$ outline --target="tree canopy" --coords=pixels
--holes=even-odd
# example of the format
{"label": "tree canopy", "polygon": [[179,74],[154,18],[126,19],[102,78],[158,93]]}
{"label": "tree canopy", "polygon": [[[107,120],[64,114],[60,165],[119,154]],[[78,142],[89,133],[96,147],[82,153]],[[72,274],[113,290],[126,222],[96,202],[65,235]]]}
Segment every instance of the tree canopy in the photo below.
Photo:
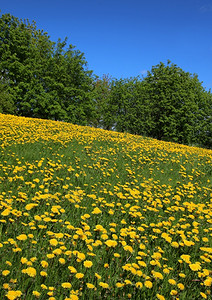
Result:
{"label": "tree canopy", "polygon": [[58,119],[86,125],[88,124],[92,114],[93,108],[91,95],[92,83],[92,72],[87,70],[84,54],[78,50],[72,45],[67,46],[67,40],[63,41],[59,39],[57,43],[52,42],[47,34],[42,30],[38,30],[34,21],[31,25],[27,19],[23,21],[8,14],[0,16],[0,53],[1,59],[0,63],[1,77],[7,83],[8,91],[15,106],[15,114],[31,117]]}

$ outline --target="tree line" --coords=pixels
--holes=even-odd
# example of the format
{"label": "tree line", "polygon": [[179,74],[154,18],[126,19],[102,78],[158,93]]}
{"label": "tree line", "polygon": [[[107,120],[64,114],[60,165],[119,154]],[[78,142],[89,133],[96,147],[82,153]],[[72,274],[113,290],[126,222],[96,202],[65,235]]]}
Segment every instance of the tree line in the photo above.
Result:
{"label": "tree line", "polygon": [[72,45],[67,45],[67,38],[63,42],[60,38],[56,43],[51,41],[47,33],[37,28],[35,21],[31,23],[27,20],[21,20],[9,14],[0,15],[0,112],[21,116],[41,118],[70,122],[74,124],[93,126],[105,129],[136,134],[163,140],[212,148],[212,96],[211,91],[206,91],[199,80],[197,75],[186,72],[170,61],[166,63],[161,62],[150,70],[145,77],[124,78],[118,79],[105,75],[100,78],[88,69],[84,54]]}

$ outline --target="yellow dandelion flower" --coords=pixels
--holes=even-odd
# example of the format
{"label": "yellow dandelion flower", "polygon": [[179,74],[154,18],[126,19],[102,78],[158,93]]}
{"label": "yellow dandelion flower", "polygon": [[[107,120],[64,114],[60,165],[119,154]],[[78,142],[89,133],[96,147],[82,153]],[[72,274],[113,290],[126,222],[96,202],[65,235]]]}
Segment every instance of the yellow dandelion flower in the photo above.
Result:
{"label": "yellow dandelion flower", "polygon": [[161,279],[163,279],[163,275],[159,272],[152,271],[154,272],[152,272],[154,277],[154,278],[159,279],[163,280]]}
{"label": "yellow dandelion flower", "polygon": [[103,288],[109,288],[109,285],[108,284],[103,282],[99,282],[99,286],[101,286]]}
{"label": "yellow dandelion flower", "polygon": [[118,243],[114,240],[108,240],[104,243],[109,247],[116,247]]}
{"label": "yellow dandelion flower", "polygon": [[57,246],[58,245],[58,241],[55,239],[51,239],[49,242],[51,246]]}
{"label": "yellow dandelion flower", "polygon": [[87,268],[91,268],[93,264],[92,261],[87,260],[85,261],[84,261],[83,265]]}
{"label": "yellow dandelion flower", "polygon": [[71,288],[72,287],[71,283],[67,282],[65,282],[60,285],[64,288]]}
{"label": "yellow dandelion flower", "polygon": [[175,248],[179,248],[179,244],[177,242],[173,242],[172,241],[171,246]]}
{"label": "yellow dandelion flower", "polygon": [[165,297],[163,295],[157,294],[156,293],[156,297],[160,300],[165,300]]}
{"label": "yellow dandelion flower", "polygon": [[207,299],[207,295],[205,293],[201,292],[200,291],[200,296],[201,294],[202,298]]}
{"label": "yellow dandelion flower", "polygon": [[22,294],[22,292],[18,290],[17,291],[11,290],[7,292],[6,297],[10,300],[14,300],[21,296]]}
{"label": "yellow dandelion flower", "polygon": [[177,286],[180,290],[184,290],[185,287],[184,286],[182,283],[178,283],[180,284],[177,284]]}
{"label": "yellow dandelion flower", "polygon": [[211,277],[207,277],[203,283],[205,284],[203,285],[210,287],[212,284],[212,278]]}
{"label": "yellow dandelion flower", "polygon": [[151,281],[148,280],[144,282],[145,287],[150,288],[148,289],[152,288],[153,285]]}
{"label": "yellow dandelion flower", "polygon": [[80,279],[84,277],[84,274],[82,273],[76,273],[75,277],[78,279]]}
{"label": "yellow dandelion flower", "polygon": [[92,212],[92,214],[101,214],[102,212],[97,206]]}
{"label": "yellow dandelion flower", "polygon": [[71,273],[77,273],[77,270],[72,266],[68,266],[68,270],[69,269]]}
{"label": "yellow dandelion flower", "polygon": [[193,271],[197,271],[201,270],[201,266],[200,263],[195,263],[193,264],[189,264],[190,269]]}
{"label": "yellow dandelion flower", "polygon": [[143,286],[144,285],[140,282],[136,282],[135,286],[138,288],[142,288]]}
{"label": "yellow dandelion flower", "polygon": [[22,234],[16,237],[16,238],[21,241],[25,241],[27,239],[27,235],[26,234]]}
{"label": "yellow dandelion flower", "polygon": [[90,283],[86,283],[87,288],[91,289],[95,289],[95,286],[94,285]]}
{"label": "yellow dandelion flower", "polygon": [[126,284],[118,282],[117,284],[116,282],[116,286],[117,288],[121,288]]}
{"label": "yellow dandelion flower", "polygon": [[7,276],[10,272],[9,270],[3,270],[2,273],[3,276]]}
{"label": "yellow dandelion flower", "polygon": [[170,295],[175,296],[178,294],[177,290],[171,290]]}
{"label": "yellow dandelion flower", "polygon": [[41,261],[41,265],[43,268],[47,268],[49,264],[48,263],[47,261],[43,260]]}
{"label": "yellow dandelion flower", "polygon": [[44,289],[48,289],[46,285],[42,284],[41,283],[41,288]]}
{"label": "yellow dandelion flower", "polygon": [[59,258],[59,263],[61,264],[65,264],[65,262],[66,262],[64,258]]}
{"label": "yellow dandelion flower", "polygon": [[167,268],[164,268],[163,271],[165,274],[169,274],[170,272],[171,271]]}
{"label": "yellow dandelion flower", "polygon": [[80,298],[76,295],[72,294],[68,297],[70,298],[65,298],[65,300],[77,300]]}
{"label": "yellow dandelion flower", "polygon": [[101,279],[101,276],[97,273],[95,273],[95,276],[98,278],[96,279]]}
{"label": "yellow dandelion flower", "polygon": [[30,267],[26,269],[26,273],[31,277],[35,277],[36,275],[36,269],[32,267]]}
{"label": "yellow dandelion flower", "polygon": [[40,298],[41,293],[40,293],[37,291],[33,291],[32,293],[34,296],[38,298],[39,296]]}
{"label": "yellow dandelion flower", "polygon": [[174,285],[176,285],[176,281],[174,279],[170,279],[168,280],[169,284]]}
{"label": "yellow dandelion flower", "polygon": [[190,263],[190,255],[181,255],[181,257],[180,255],[181,259],[187,263]]}

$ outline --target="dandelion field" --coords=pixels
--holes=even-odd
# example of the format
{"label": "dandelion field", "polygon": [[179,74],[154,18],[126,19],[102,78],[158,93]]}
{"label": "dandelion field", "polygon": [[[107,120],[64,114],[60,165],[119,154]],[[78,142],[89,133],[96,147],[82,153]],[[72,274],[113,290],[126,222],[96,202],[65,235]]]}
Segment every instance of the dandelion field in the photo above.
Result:
{"label": "dandelion field", "polygon": [[1,278],[0,299],[40,299],[44,300],[95,299],[212,299],[211,293],[212,279],[212,150],[185,146],[123,133],[112,132],[60,122],[26,118],[0,114],[0,266]]}

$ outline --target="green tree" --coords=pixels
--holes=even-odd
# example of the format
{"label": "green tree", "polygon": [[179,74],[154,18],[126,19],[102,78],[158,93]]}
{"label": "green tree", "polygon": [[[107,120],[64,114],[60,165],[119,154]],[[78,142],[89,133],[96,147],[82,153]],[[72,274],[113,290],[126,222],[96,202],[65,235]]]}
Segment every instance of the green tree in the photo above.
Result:
{"label": "green tree", "polygon": [[196,74],[193,75],[184,71],[176,65],[168,61],[167,65],[161,62],[161,63],[153,67],[144,80],[146,87],[146,94],[149,100],[149,108],[151,112],[151,116],[152,122],[147,130],[147,134],[155,138],[187,144],[199,143],[201,134],[202,138],[206,134],[203,129],[203,120],[205,129],[208,125],[209,120],[207,116],[206,106],[210,105],[206,103],[207,94]]}
{"label": "green tree", "polygon": [[2,77],[8,84],[8,91],[16,108],[15,113],[18,115],[68,121],[79,124],[88,125],[94,111],[91,93],[92,89],[92,72],[87,70],[84,54],[77,50],[71,45],[67,46],[67,40],[62,42],[59,39],[57,43],[52,42],[45,31],[37,29],[34,21],[30,24],[28,20],[22,21],[9,14],[1,15],[0,22],[0,55],[1,59],[0,64],[0,69]]}
{"label": "green tree", "polygon": [[133,78],[125,79],[116,79],[112,80],[110,87],[110,92],[106,102],[104,111],[103,120],[106,128],[108,129],[112,128],[118,131],[123,132],[128,132],[134,134],[147,135],[147,128],[151,121],[148,103],[148,100],[145,93],[146,87],[143,81],[138,77]]}
{"label": "green tree", "polygon": [[109,129],[110,127],[110,122],[106,120],[107,115],[108,111],[108,107],[110,100],[111,88],[112,82],[112,78],[108,75],[104,74],[101,78],[97,76],[94,80],[93,83],[93,96],[95,108],[95,113],[93,117],[92,126],[97,127],[105,129]]}
{"label": "green tree", "polygon": [[4,84],[0,79],[0,113],[11,114],[13,114],[15,109],[14,104],[12,100],[12,98],[8,91],[8,88],[6,84]]}

